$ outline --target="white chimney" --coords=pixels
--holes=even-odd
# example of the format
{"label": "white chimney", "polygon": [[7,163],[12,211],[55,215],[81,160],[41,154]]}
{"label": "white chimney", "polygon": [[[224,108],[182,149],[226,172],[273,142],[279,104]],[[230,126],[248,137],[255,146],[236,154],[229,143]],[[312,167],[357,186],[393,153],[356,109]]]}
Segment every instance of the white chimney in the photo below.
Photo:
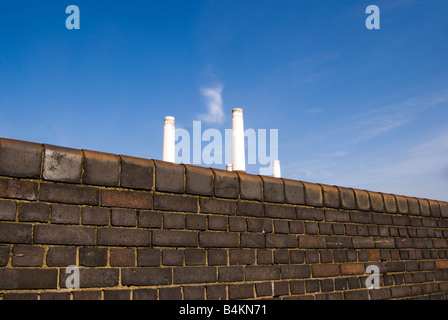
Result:
{"label": "white chimney", "polygon": [[168,117],[165,117],[164,126],[163,149],[163,161],[165,161],[175,163],[175,118],[170,116],[166,116]]}
{"label": "white chimney", "polygon": [[280,161],[278,160],[274,160],[273,163],[273,177],[277,178],[281,178],[281,176]]}
{"label": "white chimney", "polygon": [[226,171],[232,171],[232,164],[227,164],[226,167]]}
{"label": "white chimney", "polygon": [[245,172],[245,155],[244,136],[243,113],[243,109],[237,108],[232,110],[232,171],[240,171]]}

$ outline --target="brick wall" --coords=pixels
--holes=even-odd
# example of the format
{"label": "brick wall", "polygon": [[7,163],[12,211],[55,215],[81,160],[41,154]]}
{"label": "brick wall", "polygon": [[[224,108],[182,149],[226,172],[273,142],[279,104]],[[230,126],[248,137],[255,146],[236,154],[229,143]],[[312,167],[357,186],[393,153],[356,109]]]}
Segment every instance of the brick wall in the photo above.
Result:
{"label": "brick wall", "polygon": [[[448,292],[448,203],[375,192],[224,171],[187,165],[177,165],[164,162],[4,139],[0,139],[0,299],[255,299],[262,298],[299,299],[447,299]],[[77,265],[80,271],[80,290],[65,289],[66,269],[68,265]],[[366,268],[371,264],[380,268],[380,289],[365,288]]]}

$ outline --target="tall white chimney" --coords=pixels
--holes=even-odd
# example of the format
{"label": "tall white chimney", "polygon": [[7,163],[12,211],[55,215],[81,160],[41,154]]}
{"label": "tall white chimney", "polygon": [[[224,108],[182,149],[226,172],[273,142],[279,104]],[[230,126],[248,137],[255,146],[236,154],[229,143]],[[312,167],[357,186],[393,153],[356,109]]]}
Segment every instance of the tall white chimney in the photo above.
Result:
{"label": "tall white chimney", "polygon": [[280,161],[278,160],[274,160],[273,163],[273,177],[277,178],[281,178],[281,176]]}
{"label": "tall white chimney", "polygon": [[166,116],[168,117],[165,117],[164,126],[163,149],[163,161],[165,161],[175,163],[175,118],[170,116]]}
{"label": "tall white chimney", "polygon": [[235,108],[232,112],[232,171],[238,171],[245,172],[245,156],[244,135],[243,110],[239,108]]}

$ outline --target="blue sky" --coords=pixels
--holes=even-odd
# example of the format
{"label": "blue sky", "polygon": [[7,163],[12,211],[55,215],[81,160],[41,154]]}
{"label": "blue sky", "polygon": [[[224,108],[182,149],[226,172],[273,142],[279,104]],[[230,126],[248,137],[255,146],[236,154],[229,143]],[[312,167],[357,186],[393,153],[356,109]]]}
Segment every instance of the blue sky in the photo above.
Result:
{"label": "blue sky", "polygon": [[[443,200],[448,200],[448,4],[445,0],[306,0],[120,1],[17,1],[2,2],[0,13],[0,137],[156,159],[162,159],[163,118],[168,115],[176,117],[176,127],[191,130],[193,121],[203,119],[203,128],[231,129],[231,110],[237,107],[244,108],[245,128],[279,129],[279,154],[283,177],[307,181]],[[80,8],[81,30],[69,30],[65,27],[66,7],[73,4]],[[375,4],[380,8],[381,30],[367,30],[365,8]],[[250,165],[247,172],[258,174],[259,167]]]}

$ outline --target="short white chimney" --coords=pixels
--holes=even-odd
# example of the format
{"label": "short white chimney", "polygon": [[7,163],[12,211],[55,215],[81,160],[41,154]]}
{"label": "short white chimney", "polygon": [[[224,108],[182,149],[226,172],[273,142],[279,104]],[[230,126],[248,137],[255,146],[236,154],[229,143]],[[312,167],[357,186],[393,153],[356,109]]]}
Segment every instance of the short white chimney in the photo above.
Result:
{"label": "short white chimney", "polygon": [[274,160],[273,163],[273,177],[277,178],[281,178],[281,176],[280,161],[278,160]]}
{"label": "short white chimney", "polygon": [[170,116],[166,116],[168,117],[165,117],[164,126],[163,149],[163,161],[165,161],[175,163],[175,118]]}
{"label": "short white chimney", "polygon": [[226,171],[232,171],[232,164],[227,164],[226,167]]}
{"label": "short white chimney", "polygon": [[238,171],[245,172],[245,156],[244,135],[243,110],[239,108],[235,108],[232,112],[232,171]]}

